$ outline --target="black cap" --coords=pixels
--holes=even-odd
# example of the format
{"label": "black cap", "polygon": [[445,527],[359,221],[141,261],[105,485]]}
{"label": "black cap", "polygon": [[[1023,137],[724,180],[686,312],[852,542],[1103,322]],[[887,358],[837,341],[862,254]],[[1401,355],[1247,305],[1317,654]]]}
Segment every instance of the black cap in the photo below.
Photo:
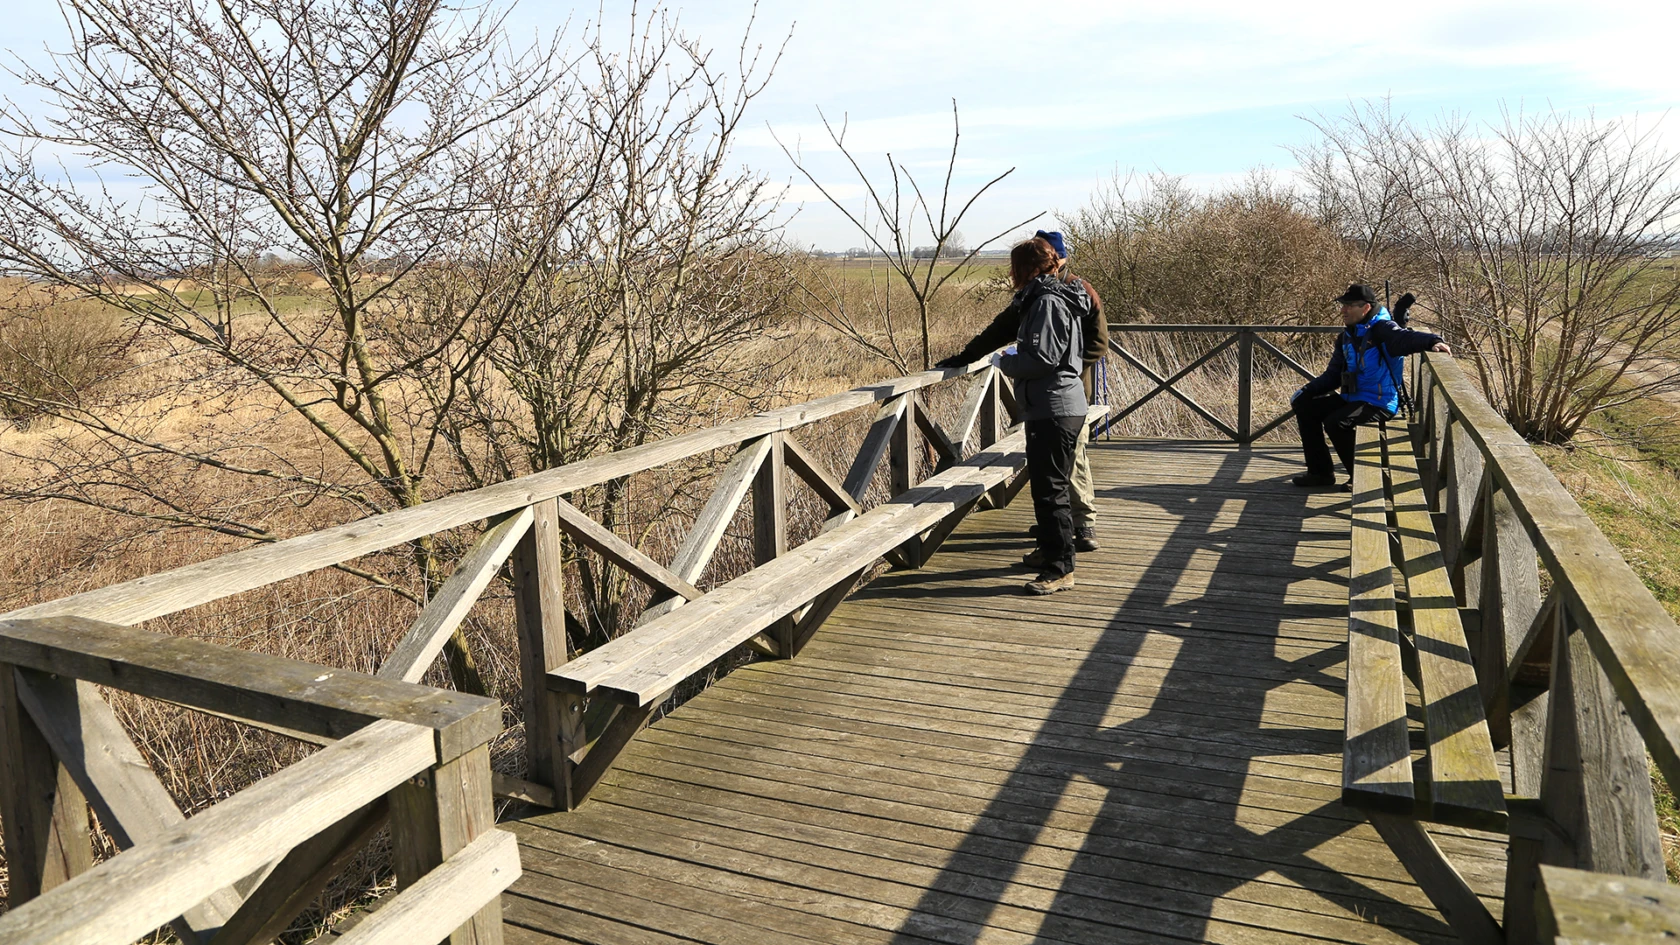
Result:
{"label": "black cap", "polygon": [[1343,295],[1333,300],[1339,304],[1359,303],[1363,302],[1374,306],[1376,299],[1374,292],[1369,286],[1361,284],[1351,284]]}

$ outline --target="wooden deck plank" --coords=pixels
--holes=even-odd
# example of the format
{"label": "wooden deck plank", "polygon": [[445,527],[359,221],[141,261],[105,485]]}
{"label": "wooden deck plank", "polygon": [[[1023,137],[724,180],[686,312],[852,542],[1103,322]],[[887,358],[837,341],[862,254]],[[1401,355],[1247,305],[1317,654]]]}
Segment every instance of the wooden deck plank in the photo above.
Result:
{"label": "wooden deck plank", "polygon": [[[1363,941],[1402,941],[1391,931],[1373,928],[1355,916],[1337,917],[1234,897],[1226,898],[1225,923],[1208,929],[1201,913],[1207,890],[1225,886],[1219,879],[1179,870],[1176,884],[1162,882],[1165,871],[1151,863],[1110,862],[1107,866],[1074,872],[1028,868],[1008,858],[975,858],[969,877],[980,884],[1003,879],[1008,887],[998,906],[1008,918],[1000,925],[1028,933],[1039,923],[1031,914],[1056,902],[1087,921],[1076,941],[1099,941],[1102,934],[1135,940],[1140,932],[1187,939],[1203,933],[1212,941],[1295,942],[1295,935],[1303,932]],[[638,858],[649,875],[675,876],[681,870],[700,890],[718,881],[711,864],[753,865],[753,872],[792,879],[817,871],[839,896],[856,889],[882,903],[907,904],[906,894],[932,883],[943,863],[919,863],[885,842],[859,843],[847,850],[648,811],[627,811],[602,804],[574,834],[525,834],[530,848],[556,841],[582,857],[618,847],[648,854]],[[969,895],[954,892],[938,904],[945,918],[961,921],[974,906]],[[742,883],[743,898],[753,898],[755,884]],[[802,897],[797,906],[808,907],[811,901]]]}
{"label": "wooden deck plank", "polygon": [[[896,945],[1085,942],[1450,942],[1453,934],[1360,814],[1340,805],[1351,497],[1293,489],[1285,480],[1300,468],[1292,451],[1221,444],[1121,441],[1092,445],[1102,551],[1079,556],[1078,588],[1043,600],[1020,594],[1030,502],[970,516],[924,570],[884,574],[842,605],[796,660],[743,667],[642,734],[579,812],[531,814],[511,825],[526,849],[525,875],[504,899],[515,941],[642,942],[850,941]],[[1505,862],[1500,838],[1452,828],[1431,832],[1496,912]]]}

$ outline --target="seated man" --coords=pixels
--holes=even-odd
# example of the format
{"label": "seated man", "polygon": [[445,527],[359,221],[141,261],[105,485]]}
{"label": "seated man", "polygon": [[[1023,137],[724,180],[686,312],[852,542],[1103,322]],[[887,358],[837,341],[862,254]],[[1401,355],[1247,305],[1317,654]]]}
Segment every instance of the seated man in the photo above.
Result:
{"label": "seated man", "polygon": [[1345,469],[1352,473],[1356,426],[1392,419],[1397,413],[1406,355],[1428,350],[1451,354],[1440,335],[1399,327],[1385,308],[1377,307],[1371,287],[1355,283],[1338,299],[1344,330],[1338,335],[1336,349],[1325,372],[1302,387],[1290,398],[1300,431],[1307,472],[1290,480],[1300,487],[1329,487],[1337,485],[1331,455],[1324,438],[1327,433]]}

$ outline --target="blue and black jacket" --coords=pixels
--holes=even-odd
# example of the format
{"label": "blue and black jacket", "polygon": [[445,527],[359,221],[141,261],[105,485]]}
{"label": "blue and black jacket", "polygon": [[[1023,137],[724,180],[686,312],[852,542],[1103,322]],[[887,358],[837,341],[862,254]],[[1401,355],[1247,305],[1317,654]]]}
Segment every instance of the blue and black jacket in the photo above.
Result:
{"label": "blue and black jacket", "polygon": [[1399,384],[1404,375],[1403,357],[1430,349],[1444,340],[1435,333],[1405,329],[1395,323],[1386,309],[1378,307],[1364,319],[1342,331],[1338,337],[1336,349],[1325,372],[1302,387],[1304,396],[1318,396],[1337,391],[1341,386],[1344,371],[1355,374],[1355,389],[1350,393],[1341,393],[1344,400],[1368,403],[1393,415],[1399,407]]}

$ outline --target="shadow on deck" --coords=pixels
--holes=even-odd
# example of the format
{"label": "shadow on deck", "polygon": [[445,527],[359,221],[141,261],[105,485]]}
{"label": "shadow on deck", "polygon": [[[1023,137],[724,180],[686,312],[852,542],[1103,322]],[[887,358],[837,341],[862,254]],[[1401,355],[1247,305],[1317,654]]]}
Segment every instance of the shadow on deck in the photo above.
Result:
{"label": "shadow on deck", "polygon": [[[797,661],[758,663],[735,673],[641,735],[582,810],[513,820],[526,872],[503,899],[510,943],[559,939],[587,943],[946,943],[1297,942],[1447,942],[1457,940],[1372,829],[1340,803],[1349,496],[1300,492],[1285,481],[1301,467],[1292,451],[1217,444],[1128,441],[1093,445],[1103,550],[1080,556],[1077,590],[1040,600],[1020,594],[1030,502],[970,517],[925,570],[884,575],[839,609]],[[1438,829],[1437,839],[1498,916],[1504,846],[1465,830]]]}

